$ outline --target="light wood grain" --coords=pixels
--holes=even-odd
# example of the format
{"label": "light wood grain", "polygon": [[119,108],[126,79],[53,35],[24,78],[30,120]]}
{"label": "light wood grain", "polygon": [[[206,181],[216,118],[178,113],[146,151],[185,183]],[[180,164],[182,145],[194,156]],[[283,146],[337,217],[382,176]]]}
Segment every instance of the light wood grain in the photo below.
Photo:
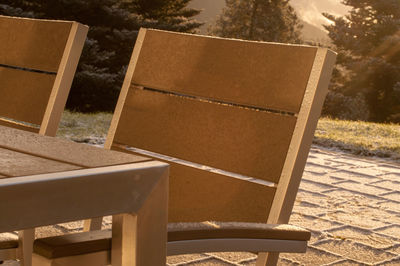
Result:
{"label": "light wood grain", "polygon": [[199,38],[198,36],[154,30],[144,30],[146,35],[142,42],[136,44],[141,47],[132,80],[133,84],[152,88],[210,98],[247,105],[269,108],[297,113],[300,107],[317,48],[313,47],[267,43],[263,42],[235,41],[210,37]]}
{"label": "light wood grain", "polygon": [[55,136],[57,131],[58,127],[68,96],[74,77],[78,63],[86,38],[88,27],[79,23],[73,22],[64,51],[50,95],[49,94],[48,103],[46,109],[41,121],[39,134],[51,136]]}
{"label": "light wood grain", "polygon": [[19,176],[37,174],[47,173],[52,172],[59,172],[69,170],[79,169],[82,168],[77,166],[50,160],[36,157],[34,156],[12,151],[6,149],[0,148],[0,168],[1,173],[10,176]]}
{"label": "light wood grain", "polygon": [[125,144],[142,149],[233,172],[274,182],[278,182],[296,120],[294,117],[232,106],[212,103],[145,90],[136,89],[132,87],[127,96],[114,140],[115,143]]}
{"label": "light wood grain", "polygon": [[275,193],[275,188],[262,185],[216,173],[209,172],[194,168],[169,162],[171,163],[170,173],[169,221],[170,222],[189,222],[214,221],[262,222],[266,219],[268,213]]}
{"label": "light wood grain", "polygon": [[61,21],[51,21],[27,19],[0,16],[0,64],[2,64],[39,70],[53,72],[57,72],[73,22]]}
{"label": "light wood grain", "polygon": [[[148,158],[130,155],[106,150],[88,145],[84,145],[77,143],[68,140],[38,135],[30,132],[27,132],[11,128],[0,126],[0,147],[15,151],[33,155],[37,157],[46,158],[51,160],[82,167],[96,167],[108,165],[113,165],[145,161],[149,160]],[[16,160],[16,165],[19,165]]]}
{"label": "light wood grain", "polygon": [[0,66],[0,116],[9,118],[34,124],[40,125],[47,106],[48,101],[56,76],[47,74],[31,72],[21,70],[6,68]]}
{"label": "light wood grain", "polygon": [[0,210],[5,219],[0,219],[0,232],[5,232],[78,220],[122,213],[137,213],[160,179],[168,170],[168,164],[153,161],[147,162],[69,171],[56,173],[0,179]]}
{"label": "light wood grain", "polygon": [[[328,88],[329,82],[336,58],[336,53],[326,49],[320,48],[315,59],[305,95],[296,126],[282,173],[280,181],[277,188],[277,195],[273,202],[267,223],[288,223],[290,217],[306,162],[314,134]],[[259,255],[256,265],[274,265],[278,262],[279,253],[274,253],[266,254],[264,253]]]}

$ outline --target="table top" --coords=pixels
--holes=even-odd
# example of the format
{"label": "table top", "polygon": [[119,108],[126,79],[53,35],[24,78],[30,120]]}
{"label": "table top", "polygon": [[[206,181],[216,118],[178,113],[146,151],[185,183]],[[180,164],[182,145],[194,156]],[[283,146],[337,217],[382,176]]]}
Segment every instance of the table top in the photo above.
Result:
{"label": "table top", "polygon": [[84,144],[75,143],[68,140],[58,138],[43,136],[37,134],[24,131],[3,126],[0,126],[0,176],[5,177],[12,177],[57,172],[71,170],[84,169],[107,166],[150,161],[151,159],[139,156],[104,149]]}
{"label": "table top", "polygon": [[34,227],[122,213],[135,213],[160,182],[164,184],[168,178],[168,165],[148,158],[120,152],[103,149],[58,138],[44,136],[16,129],[0,126],[0,212],[5,219],[0,219],[0,232],[19,230]]}

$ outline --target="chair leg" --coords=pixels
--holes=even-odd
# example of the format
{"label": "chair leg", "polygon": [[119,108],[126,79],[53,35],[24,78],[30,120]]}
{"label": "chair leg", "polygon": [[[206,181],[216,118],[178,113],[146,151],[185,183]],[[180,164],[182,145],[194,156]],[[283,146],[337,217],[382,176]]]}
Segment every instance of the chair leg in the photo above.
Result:
{"label": "chair leg", "polygon": [[102,222],[102,217],[96,217],[98,218],[94,218],[85,220],[84,221],[83,231],[90,231],[101,230]]}
{"label": "chair leg", "polygon": [[273,266],[277,265],[279,257],[279,253],[277,252],[271,252],[267,253],[259,253],[258,256],[256,263],[256,266]]}
{"label": "chair leg", "polygon": [[35,236],[35,229],[26,229],[28,230],[23,230],[18,232],[19,237],[19,241],[18,252],[17,256],[20,260],[20,265],[23,266],[32,266],[32,262],[33,244]]}

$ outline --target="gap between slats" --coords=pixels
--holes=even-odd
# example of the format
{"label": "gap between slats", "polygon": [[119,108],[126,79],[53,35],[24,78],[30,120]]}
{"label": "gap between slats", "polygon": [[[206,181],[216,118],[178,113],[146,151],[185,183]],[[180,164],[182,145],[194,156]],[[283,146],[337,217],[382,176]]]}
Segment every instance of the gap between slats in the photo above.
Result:
{"label": "gap between slats", "polygon": [[136,89],[141,89],[150,91],[158,93],[161,93],[173,96],[181,97],[189,99],[197,100],[210,103],[219,104],[242,108],[249,109],[257,111],[277,114],[297,117],[297,113],[289,112],[270,108],[266,108],[254,106],[235,103],[208,98],[205,97],[195,96],[179,93],[151,88],[133,85]]}

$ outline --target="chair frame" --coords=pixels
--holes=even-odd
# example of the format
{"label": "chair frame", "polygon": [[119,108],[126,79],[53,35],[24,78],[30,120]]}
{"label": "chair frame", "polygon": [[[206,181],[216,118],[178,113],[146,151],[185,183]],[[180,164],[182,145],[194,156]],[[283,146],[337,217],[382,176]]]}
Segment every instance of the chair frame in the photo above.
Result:
{"label": "chair frame", "polygon": [[[335,60],[336,54],[328,49],[314,47],[316,51],[310,74],[291,139],[285,161],[280,176],[279,182],[275,185],[276,191],[266,224],[287,224],[289,220],[313,138],[324,100]],[[276,265],[279,257],[279,252],[305,252],[307,245],[307,239],[292,242],[288,239],[279,240],[273,239],[255,240],[255,246],[249,245],[249,239],[235,239],[227,237],[220,239],[184,239],[180,241],[168,241],[168,255],[190,252],[229,251],[254,251],[261,252],[258,257],[257,265]],[[122,150],[124,148],[114,144],[114,139],[129,90],[137,84],[131,84],[147,31],[156,31],[141,28],[120,94],[104,148]],[[85,222],[85,230],[99,230],[101,225],[100,219]],[[258,249],[263,246],[262,250]]]}
{"label": "chair frame", "polygon": [[[72,25],[71,27],[55,78],[41,123],[38,128],[31,125],[25,121],[17,121],[4,117],[0,117],[0,125],[2,125],[37,133],[41,135],[55,136],[62,116],[78,63],[86,38],[88,27],[80,23],[64,21]],[[26,229],[18,232],[18,247],[0,250],[0,260],[6,260],[19,259],[22,265],[32,265],[33,242],[35,237],[35,229]],[[56,21],[23,18],[3,16],[0,16],[0,19],[13,20],[17,21],[22,20],[28,23],[47,22],[45,21],[54,22]],[[8,68],[5,64],[1,66]]]}

